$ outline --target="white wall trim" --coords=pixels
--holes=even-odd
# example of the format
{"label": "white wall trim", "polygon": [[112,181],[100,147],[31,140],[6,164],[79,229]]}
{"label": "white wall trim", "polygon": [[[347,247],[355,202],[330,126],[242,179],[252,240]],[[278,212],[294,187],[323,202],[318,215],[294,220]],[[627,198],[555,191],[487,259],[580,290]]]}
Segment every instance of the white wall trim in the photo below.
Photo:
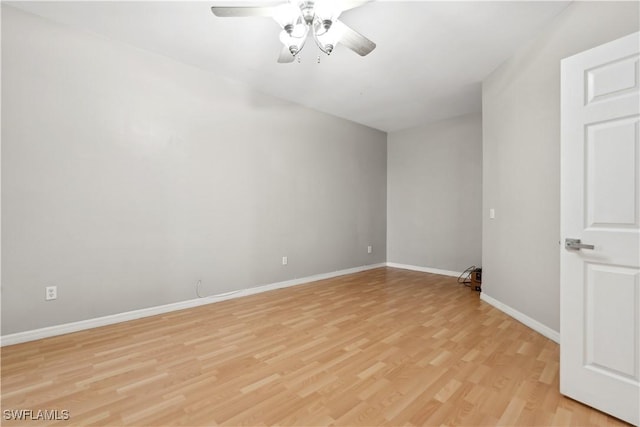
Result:
{"label": "white wall trim", "polygon": [[556,331],[511,307],[481,292],[480,299],[515,319],[537,332],[555,342],[560,344],[560,333]]}
{"label": "white wall trim", "polygon": [[387,262],[386,265],[387,267],[403,269],[409,270],[429,273],[450,276],[455,277],[459,277],[463,272],[458,272],[427,267],[416,266],[396,263],[391,262]]}
{"label": "white wall trim", "polygon": [[385,267],[387,263],[379,263],[309,276],[240,290],[217,295],[131,311],[90,319],[5,335],[0,338],[0,346],[6,346],[70,333],[147,317],[218,302],[287,287],[295,286],[312,282],[364,271],[376,268]]}

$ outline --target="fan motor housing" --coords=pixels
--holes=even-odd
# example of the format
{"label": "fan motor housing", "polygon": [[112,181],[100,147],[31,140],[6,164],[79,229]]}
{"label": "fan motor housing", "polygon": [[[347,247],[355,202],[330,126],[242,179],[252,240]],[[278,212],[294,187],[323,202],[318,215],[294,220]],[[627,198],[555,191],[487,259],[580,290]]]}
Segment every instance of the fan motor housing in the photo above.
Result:
{"label": "fan motor housing", "polygon": [[302,14],[303,18],[307,24],[312,24],[314,20],[315,16],[315,13],[314,8],[315,2],[313,1],[305,1],[301,3],[300,7]]}

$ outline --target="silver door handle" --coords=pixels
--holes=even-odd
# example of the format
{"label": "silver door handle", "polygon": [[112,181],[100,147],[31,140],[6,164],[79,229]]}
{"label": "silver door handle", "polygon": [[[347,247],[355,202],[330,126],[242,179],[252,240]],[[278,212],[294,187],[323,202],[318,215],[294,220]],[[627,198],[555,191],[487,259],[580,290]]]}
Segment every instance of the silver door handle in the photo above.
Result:
{"label": "silver door handle", "polygon": [[576,239],[566,238],[565,241],[565,248],[568,249],[574,250],[585,249],[594,249],[594,245],[586,244],[581,243],[581,239]]}

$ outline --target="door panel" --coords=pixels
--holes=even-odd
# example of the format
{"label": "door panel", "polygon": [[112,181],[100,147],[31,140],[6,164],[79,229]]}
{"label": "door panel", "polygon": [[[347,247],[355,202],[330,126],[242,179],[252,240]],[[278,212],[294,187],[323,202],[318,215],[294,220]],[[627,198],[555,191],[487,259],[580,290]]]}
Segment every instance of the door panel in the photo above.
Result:
{"label": "door panel", "polygon": [[639,75],[639,55],[631,55],[630,57],[622,58],[586,71],[587,79],[586,103],[596,102],[608,98],[624,95],[638,89],[640,80]]}
{"label": "door panel", "polygon": [[[636,316],[638,309],[636,305],[638,294],[638,270],[597,264],[587,264],[586,283],[585,320],[585,366],[605,371],[632,380],[638,380],[638,359],[635,350],[638,346],[638,320]],[[611,333],[612,330],[618,330],[620,325],[631,325],[631,328],[622,328],[619,333]],[[610,307],[617,307],[611,311]]]}
{"label": "door panel", "polygon": [[585,194],[587,201],[587,227],[605,227],[612,228],[633,226],[638,227],[638,216],[637,179],[636,175],[638,168],[638,130],[639,116],[616,120],[587,126],[587,156]]}

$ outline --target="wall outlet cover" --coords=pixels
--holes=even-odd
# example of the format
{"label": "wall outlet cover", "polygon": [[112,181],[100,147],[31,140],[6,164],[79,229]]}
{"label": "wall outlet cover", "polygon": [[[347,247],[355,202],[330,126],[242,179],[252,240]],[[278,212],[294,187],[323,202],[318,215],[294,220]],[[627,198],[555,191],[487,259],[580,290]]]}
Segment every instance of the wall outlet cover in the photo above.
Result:
{"label": "wall outlet cover", "polygon": [[47,286],[45,289],[45,300],[50,301],[48,300],[53,300],[57,299],[57,286]]}

